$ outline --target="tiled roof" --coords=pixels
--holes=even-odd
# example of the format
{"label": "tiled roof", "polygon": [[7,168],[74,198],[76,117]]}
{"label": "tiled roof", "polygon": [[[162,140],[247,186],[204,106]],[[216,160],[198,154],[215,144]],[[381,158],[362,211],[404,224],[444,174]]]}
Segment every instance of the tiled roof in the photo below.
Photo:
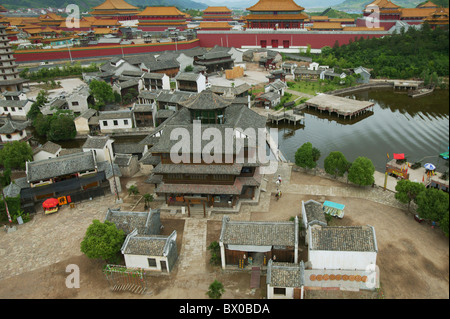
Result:
{"label": "tiled roof", "polygon": [[231,101],[225,99],[209,90],[203,90],[202,92],[180,103],[183,106],[189,109],[198,110],[208,110],[221,109],[226,107],[230,105]]}
{"label": "tiled roof", "polygon": [[220,241],[229,245],[243,245],[266,246],[285,246],[294,247],[296,242],[296,222],[282,221],[278,222],[274,221],[230,221],[229,216],[223,216],[222,227],[220,238]]}
{"label": "tiled roof", "polygon": [[141,255],[148,256],[168,256],[170,249],[176,249],[176,238],[177,234],[174,230],[170,236],[146,235],[138,235],[136,231],[134,231],[128,235],[121,249],[123,254]]}
{"label": "tiled roof", "polygon": [[107,0],[103,3],[93,8],[95,10],[102,10],[121,9],[138,9],[138,8],[134,6],[129,4],[123,0]]}
{"label": "tiled roof", "polygon": [[370,252],[377,251],[377,245],[375,237],[375,231],[373,227],[369,226],[323,226],[325,227],[312,228],[310,234],[311,238],[310,243],[310,249],[313,250],[349,251]]}
{"label": "tiled roof", "polygon": [[210,6],[203,10],[203,13],[216,12],[231,12],[229,13],[233,12],[225,6]]}
{"label": "tiled roof", "polygon": [[156,193],[175,194],[189,194],[199,195],[203,194],[220,195],[240,195],[242,192],[242,185],[240,181],[236,179],[234,185],[217,185],[213,184],[209,185],[205,184],[173,184],[161,183],[155,191]]}
{"label": "tiled roof", "polygon": [[304,10],[304,8],[298,5],[292,0],[259,0],[256,4],[246,9],[246,10],[253,11],[299,11]]}
{"label": "tiled roof", "polygon": [[5,124],[0,127],[0,134],[11,134],[15,132],[19,132],[25,130],[30,124],[30,122],[29,121],[23,122],[19,122],[11,121],[11,119],[9,118],[7,118]]}
{"label": "tiled roof", "polygon": [[36,154],[41,151],[43,151],[47,152],[51,154],[56,154],[60,149],[61,151],[61,146],[57,144],[50,141],[47,141],[46,143],[41,146],[37,147],[33,152],[35,154]]}
{"label": "tiled roof", "polygon": [[80,172],[92,171],[96,169],[96,162],[92,152],[82,152],[84,153],[79,153],[61,156],[54,158],[41,160],[39,161],[27,162],[27,179],[29,182],[33,182],[75,173]]}
{"label": "tiled roof", "polygon": [[246,16],[245,17],[246,20],[304,20],[308,18],[308,16],[302,13],[298,13],[300,14],[280,14],[276,15],[268,14],[250,14]]}
{"label": "tiled roof", "polygon": [[217,174],[236,175],[240,175],[242,168],[243,164],[234,163],[236,164],[229,164],[221,165],[217,164],[213,165],[189,164],[159,164],[153,169],[152,173],[165,174],[176,174],[180,173],[189,174]]}
{"label": "tiled roof", "polygon": [[218,29],[230,29],[233,27],[227,22],[201,22],[199,25],[200,29],[213,29],[211,28]]}
{"label": "tiled roof", "polygon": [[312,200],[308,201],[304,203],[306,218],[307,216],[307,223],[309,224],[313,222],[319,222],[324,224],[322,225],[327,225],[327,223],[324,212],[323,211],[322,204]]}
{"label": "tiled roof", "polygon": [[[117,228],[123,230],[127,234],[131,233],[135,229],[137,229],[138,233],[143,235],[151,233],[151,229],[160,229],[160,214],[159,210],[152,210],[145,212],[134,212],[122,211],[114,209],[108,209],[105,219],[115,224]],[[156,225],[156,227],[152,227],[152,223]]]}
{"label": "tiled roof", "polygon": [[311,30],[322,29],[343,29],[341,23],[337,22],[315,22],[311,28]]}
{"label": "tiled roof", "polygon": [[401,17],[404,18],[409,18],[426,17],[435,12],[437,10],[434,8],[402,8],[401,11]]}
{"label": "tiled roof", "polygon": [[107,142],[111,140],[109,137],[110,136],[88,136],[85,142],[82,147],[82,148],[91,149],[103,149],[107,144]]}
{"label": "tiled roof", "polygon": [[184,18],[184,13],[179,10],[175,7],[173,6],[169,6],[171,7],[148,7],[138,14],[138,16],[183,16]]}
{"label": "tiled roof", "polygon": [[298,264],[294,263],[278,262],[273,262],[271,259],[268,264],[267,271],[266,283],[273,287],[283,287],[298,288],[304,285],[304,273],[305,267],[303,261]]}

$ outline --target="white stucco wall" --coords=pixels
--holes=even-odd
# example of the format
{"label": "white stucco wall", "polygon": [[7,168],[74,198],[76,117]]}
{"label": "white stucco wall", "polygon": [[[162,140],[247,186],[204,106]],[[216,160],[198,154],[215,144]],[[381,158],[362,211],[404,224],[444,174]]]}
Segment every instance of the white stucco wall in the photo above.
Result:
{"label": "white stucco wall", "polygon": [[[166,263],[168,272],[170,272],[169,265],[167,258],[168,257],[158,256],[152,256],[138,255],[124,254],[124,256],[125,262],[127,267],[140,268],[153,271],[162,271],[161,266],[161,261],[165,261]],[[156,267],[150,267],[148,262],[148,258],[154,258],[156,261]]]}
{"label": "white stucco wall", "polygon": [[333,269],[366,270],[367,266],[371,264],[376,264],[377,252],[366,252],[344,251],[328,251],[314,250],[308,249],[308,260],[311,264],[311,269]]}

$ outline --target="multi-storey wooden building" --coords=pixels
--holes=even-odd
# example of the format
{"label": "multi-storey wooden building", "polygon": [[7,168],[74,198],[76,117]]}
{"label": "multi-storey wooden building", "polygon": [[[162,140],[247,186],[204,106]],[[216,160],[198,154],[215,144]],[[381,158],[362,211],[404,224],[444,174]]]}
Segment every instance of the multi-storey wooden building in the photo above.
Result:
{"label": "multi-storey wooden building", "polygon": [[203,21],[232,21],[232,11],[225,6],[210,6],[204,10],[203,13]]}
{"label": "multi-storey wooden building", "polygon": [[304,22],[308,19],[307,15],[303,13],[304,8],[298,5],[292,0],[258,0],[260,1],[251,7],[246,9],[251,13],[245,17],[246,23],[246,27],[250,29],[258,28],[277,29],[298,29],[304,27]]}
{"label": "multi-storey wooden building", "polygon": [[11,46],[9,43],[9,38],[7,37],[6,28],[4,25],[0,25],[0,92],[9,91],[22,91],[23,83],[26,82],[25,80],[20,78],[19,74]]}
{"label": "multi-storey wooden building", "polygon": [[[265,149],[265,143],[256,143],[249,133],[252,128],[256,132],[260,129],[265,130],[266,119],[242,104],[233,104],[231,100],[223,98],[209,90],[205,90],[181,102],[182,107],[164,122],[150,135],[140,143],[152,140],[153,145],[149,150],[153,157],[160,157],[160,163],[153,168],[150,184],[158,180],[155,192],[159,196],[163,196],[168,206],[182,206],[187,207],[189,215],[193,205],[203,206],[203,212],[206,213],[206,207],[235,208],[241,198],[253,199],[261,182],[260,167],[261,163],[256,155],[259,144]],[[212,130],[220,135],[221,148],[207,150],[210,141],[205,141],[203,136]],[[190,136],[185,136],[189,145],[184,149],[179,159],[173,157],[180,155],[177,146],[181,141],[172,139],[178,129]],[[242,143],[243,148],[236,148],[238,141]],[[231,141],[231,148],[225,145]],[[207,154],[213,153],[212,160]],[[196,134],[201,134],[200,139]]]}
{"label": "multi-storey wooden building", "polygon": [[122,20],[135,20],[136,16],[139,12],[139,8],[129,4],[123,0],[107,0],[100,5],[93,8],[91,15],[97,18],[102,18]]}
{"label": "multi-storey wooden building", "polygon": [[180,30],[184,30],[187,26],[185,14],[179,10],[175,7],[148,7],[137,15],[139,22],[139,26],[141,30],[148,31],[163,31],[170,27],[176,28]]}

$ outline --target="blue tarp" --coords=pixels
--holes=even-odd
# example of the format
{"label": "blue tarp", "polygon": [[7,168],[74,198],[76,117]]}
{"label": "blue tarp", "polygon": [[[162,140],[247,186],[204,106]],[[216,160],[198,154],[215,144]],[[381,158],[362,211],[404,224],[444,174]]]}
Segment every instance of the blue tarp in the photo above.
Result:
{"label": "blue tarp", "polygon": [[345,205],[337,203],[336,203],[329,201],[325,201],[323,205],[328,207],[335,208],[339,210],[343,210],[345,207]]}

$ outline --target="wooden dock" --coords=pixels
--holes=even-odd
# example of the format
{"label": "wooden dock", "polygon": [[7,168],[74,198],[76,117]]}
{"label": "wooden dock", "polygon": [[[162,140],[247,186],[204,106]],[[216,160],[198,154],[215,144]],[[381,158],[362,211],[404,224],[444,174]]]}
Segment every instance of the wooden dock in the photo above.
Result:
{"label": "wooden dock", "polygon": [[303,124],[305,117],[303,114],[294,111],[293,109],[285,111],[282,110],[272,114],[268,113],[268,121],[272,123],[276,123],[278,125],[280,121],[285,122],[291,123],[295,125],[299,124]]}
{"label": "wooden dock", "polygon": [[319,110],[320,112],[327,111],[331,114],[332,113],[338,114],[338,117],[343,116],[345,120],[348,116],[351,119],[372,109],[373,112],[373,107],[375,103],[368,101],[361,101],[343,97],[330,95],[326,94],[321,94],[312,98],[305,102],[306,108],[313,108]]}

